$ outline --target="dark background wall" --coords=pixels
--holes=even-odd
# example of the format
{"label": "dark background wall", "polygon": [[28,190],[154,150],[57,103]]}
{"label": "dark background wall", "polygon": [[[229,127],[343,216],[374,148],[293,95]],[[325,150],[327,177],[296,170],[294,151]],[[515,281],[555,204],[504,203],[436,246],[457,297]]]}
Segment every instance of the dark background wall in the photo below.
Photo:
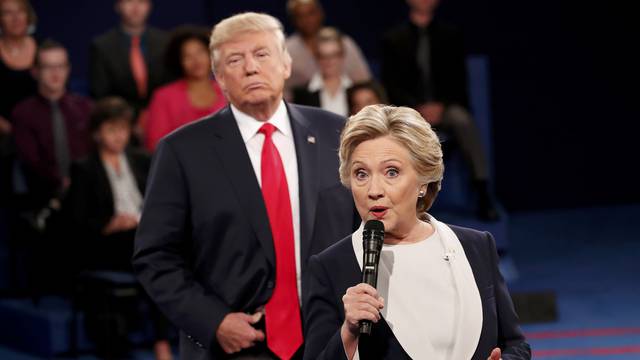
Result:
{"label": "dark background wall", "polygon": [[[634,54],[640,34],[631,10],[609,2],[588,3],[567,1],[443,0],[438,17],[462,28],[466,35],[468,53],[487,54],[491,62],[492,100],[497,193],[502,201],[512,210],[603,205],[640,201],[640,175],[636,170],[640,153],[639,67],[640,58]],[[73,76],[82,83],[87,73],[87,56],[90,39],[114,25],[117,20],[111,1],[62,0],[58,1],[32,0],[40,18],[38,32],[41,37],[53,37],[69,46],[74,67]],[[360,43],[376,72],[379,40],[385,29],[405,19],[407,10],[404,1],[323,0],[328,24],[337,26]],[[150,23],[167,30],[182,23],[209,25],[234,13],[250,10],[267,12],[281,19],[289,30],[284,1],[247,0],[243,1],[183,0],[179,1],[155,1]]]}

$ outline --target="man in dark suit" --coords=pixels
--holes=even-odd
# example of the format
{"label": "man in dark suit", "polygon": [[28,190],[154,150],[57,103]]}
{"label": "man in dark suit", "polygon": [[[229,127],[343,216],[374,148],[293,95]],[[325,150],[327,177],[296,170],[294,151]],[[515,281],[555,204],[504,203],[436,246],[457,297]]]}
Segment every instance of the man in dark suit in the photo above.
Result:
{"label": "man in dark suit", "polygon": [[488,164],[480,141],[480,137],[468,108],[465,56],[462,35],[455,29],[433,19],[439,0],[407,0],[410,9],[409,22],[401,25],[386,33],[383,40],[382,79],[392,104],[415,108],[440,134],[452,139],[460,149],[467,161],[478,200],[477,213],[482,220],[497,220],[498,216],[493,199],[490,195],[488,183],[489,175]]}
{"label": "man in dark suit", "polygon": [[164,31],[148,26],[146,22],[151,9],[151,0],[116,0],[115,7],[121,19],[121,24],[94,39],[91,46],[90,59],[90,90],[93,98],[101,98],[109,95],[122,97],[126,100],[138,111],[145,107],[154,89],[168,81],[163,61],[165,48],[169,37]]}
{"label": "man in dark suit", "polygon": [[163,139],[158,146],[153,162],[142,217],[136,238],[133,265],[140,282],[166,315],[181,330],[180,359],[249,359],[300,358],[302,351],[302,322],[299,305],[307,259],[353,230],[355,214],[351,196],[340,184],[338,176],[338,137],[345,119],[321,110],[288,104],[283,101],[284,82],[290,74],[291,60],[285,46],[281,22],[267,14],[244,13],[223,20],[214,27],[211,38],[213,71],[230,104],[218,113],[186,126]]}

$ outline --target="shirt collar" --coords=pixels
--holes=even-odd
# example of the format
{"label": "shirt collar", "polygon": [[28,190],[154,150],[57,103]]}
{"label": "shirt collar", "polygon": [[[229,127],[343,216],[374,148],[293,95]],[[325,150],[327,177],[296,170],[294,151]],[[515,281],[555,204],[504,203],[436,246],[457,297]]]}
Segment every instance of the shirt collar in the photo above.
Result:
{"label": "shirt collar", "polygon": [[[321,74],[317,71],[312,77],[309,83],[308,88],[309,92],[321,91],[324,87],[324,83]],[[345,89],[349,88],[353,84],[350,78],[344,74],[341,77],[341,86]]]}
{"label": "shirt collar", "polygon": [[[264,123],[241,111],[232,104],[230,104],[231,111],[237,123],[244,142],[247,143],[259,130]],[[286,107],[284,101],[281,101],[275,113],[267,121],[276,127],[277,130],[287,137],[292,136],[292,131]]]}

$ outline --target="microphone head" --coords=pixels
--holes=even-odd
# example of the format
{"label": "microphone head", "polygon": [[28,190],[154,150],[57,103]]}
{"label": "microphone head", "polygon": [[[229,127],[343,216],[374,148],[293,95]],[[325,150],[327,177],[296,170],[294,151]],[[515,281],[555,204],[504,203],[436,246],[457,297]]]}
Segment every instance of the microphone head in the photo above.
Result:
{"label": "microphone head", "polygon": [[369,220],[365,223],[364,228],[364,230],[379,231],[384,232],[384,223],[378,220]]}

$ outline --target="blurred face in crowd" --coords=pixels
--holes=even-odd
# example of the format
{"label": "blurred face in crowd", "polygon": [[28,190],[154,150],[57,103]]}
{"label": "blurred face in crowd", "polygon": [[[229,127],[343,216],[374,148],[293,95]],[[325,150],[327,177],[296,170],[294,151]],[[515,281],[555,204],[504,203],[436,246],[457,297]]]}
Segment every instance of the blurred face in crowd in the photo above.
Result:
{"label": "blurred face in crowd", "polygon": [[323,78],[334,78],[339,77],[343,74],[344,60],[344,54],[341,45],[336,41],[327,41],[318,43],[316,54],[320,71]]}
{"label": "blurred face in crowd", "polygon": [[34,73],[39,85],[40,90],[44,94],[58,94],[65,91],[65,87],[70,73],[70,65],[68,59],[67,51],[62,48],[53,48],[39,51],[36,66],[34,69]]}
{"label": "blurred face in crowd", "polygon": [[439,3],[439,0],[407,0],[407,4],[408,4],[411,10],[419,12],[425,12],[429,13],[434,12]]}
{"label": "blurred face in crowd", "polygon": [[210,75],[210,58],[209,51],[206,45],[199,40],[195,39],[191,39],[184,42],[181,48],[181,63],[185,78],[197,79],[208,78]]}
{"label": "blurred face in crowd", "polygon": [[219,54],[216,65],[216,78],[220,86],[227,96],[230,102],[244,112],[251,113],[245,109],[257,106],[261,106],[266,104],[275,105],[281,100],[285,81],[290,75],[291,69],[291,61],[285,54],[281,44],[273,32],[260,32],[251,31],[238,34],[230,40],[220,45],[218,50]]}
{"label": "blurred face in crowd", "polygon": [[131,131],[131,127],[129,121],[124,118],[118,118],[114,119],[111,119],[102,123],[94,135],[96,141],[99,147],[102,151],[106,151],[113,154],[119,154],[123,152],[129,142]]}
{"label": "blurred face in crowd", "polygon": [[13,0],[0,0],[0,28],[3,34],[16,37],[20,36],[24,36],[27,34],[29,23],[27,9],[20,2]]}
{"label": "blurred face in crowd", "polygon": [[293,23],[296,28],[302,35],[306,37],[315,35],[321,27],[323,22],[323,12],[315,3],[311,2],[312,3],[301,3],[295,6],[292,12],[293,18]]}
{"label": "blurred face in crowd", "polygon": [[149,14],[151,9],[151,0],[118,0],[116,4],[116,12],[120,15],[122,23],[126,26],[135,27],[143,27],[146,23]]}
{"label": "blurred face in crowd", "polygon": [[384,222],[385,232],[396,237],[407,233],[415,224],[417,220],[416,204],[421,187],[418,175],[414,167],[407,149],[388,135],[370,140],[364,141],[355,148],[352,154],[350,170],[350,187],[353,195],[357,210],[363,221],[375,219]]}
{"label": "blurred face in crowd", "polygon": [[350,110],[352,115],[357,113],[364,107],[369,105],[380,104],[381,101],[373,90],[368,88],[362,88],[352,93],[351,97],[351,101],[352,107]]}

